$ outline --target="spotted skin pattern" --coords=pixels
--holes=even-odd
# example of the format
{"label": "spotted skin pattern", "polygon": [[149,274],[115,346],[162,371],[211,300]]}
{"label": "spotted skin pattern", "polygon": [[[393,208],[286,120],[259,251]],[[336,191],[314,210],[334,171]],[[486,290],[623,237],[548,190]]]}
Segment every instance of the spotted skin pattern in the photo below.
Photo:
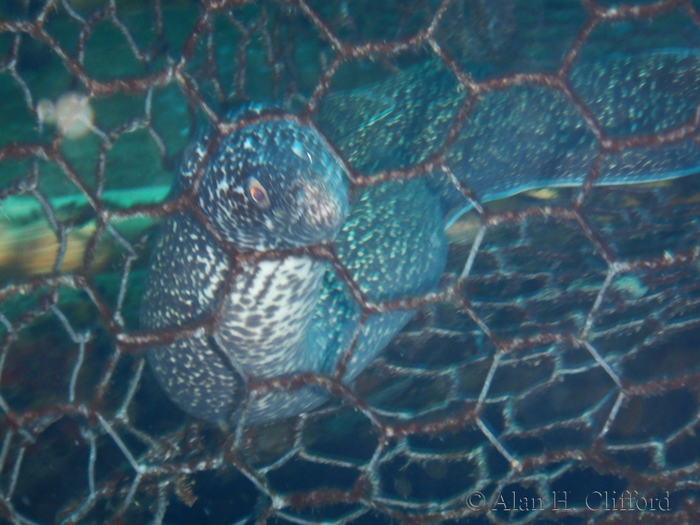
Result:
{"label": "spotted skin pattern", "polygon": [[[573,103],[561,92],[537,84],[491,90],[478,100],[445,158],[445,164],[482,202],[503,198],[529,189],[581,185],[594,162],[600,148],[596,138]],[[416,165],[440,149],[466,96],[465,90],[440,61],[435,59],[413,67],[369,88],[327,96],[320,117],[321,127],[334,142],[339,144],[349,163],[364,172]],[[611,137],[652,135],[693,120],[700,93],[700,52],[693,50],[664,50],[651,53],[611,56],[598,60],[576,62],[568,76],[573,92],[589,107],[602,129]],[[660,147],[635,147],[618,154],[607,155],[601,169],[599,184],[613,185],[657,181],[695,173],[700,165],[700,148],[692,139]],[[443,173],[436,173],[432,181],[454,214],[464,202],[463,197],[449,186]]]}
{"label": "spotted skin pattern", "polygon": [[[175,328],[202,319],[220,307],[220,321],[212,333],[199,332],[149,350],[148,359],[165,392],[183,409],[207,421],[231,423],[241,418],[248,380],[280,377],[310,371],[330,376],[350,343],[360,319],[360,311],[326,261],[302,255],[234,264],[229,255],[189,213],[172,215],[163,223],[153,254],[143,296],[140,321],[146,329]],[[445,266],[446,248],[440,202],[421,180],[369,188],[357,193],[350,209],[346,174],[324,139],[315,130],[282,120],[249,125],[225,138],[207,164],[198,195],[198,206],[226,242],[242,253],[294,248],[334,240],[338,256],[370,300],[415,296],[434,288]],[[272,392],[250,400],[243,415],[247,424],[265,422],[304,412],[322,403],[328,396],[318,388],[306,387],[294,392]],[[413,311],[370,316],[362,328],[344,378],[352,380],[410,318]],[[207,133],[190,147],[183,162],[176,192],[188,187],[211,138]],[[252,180],[266,190],[270,206],[264,210],[250,196]],[[232,284],[222,292],[232,270]]]}
{"label": "spotted skin pattern", "polygon": [[[247,400],[246,385],[251,378],[276,378],[308,371],[331,376],[351,344],[362,312],[327,262],[299,255],[236,265],[199,222],[186,212],[169,217],[163,224],[153,254],[143,294],[141,320],[144,329],[175,328],[192,323],[221,308],[220,322],[211,333],[200,332],[148,350],[148,358],[162,387],[179,406],[195,416],[212,422],[258,424],[302,413],[324,403],[328,394],[313,386],[293,391],[273,391]],[[350,205],[344,168],[319,132],[292,122],[277,120],[248,125],[224,138],[207,163],[198,195],[198,206],[225,242],[241,253],[300,247],[331,240],[342,263],[368,300],[381,301],[416,296],[435,289],[444,269],[446,256],[445,224],[463,210],[463,200],[440,173],[404,182],[390,182],[357,190]],[[481,98],[444,159],[452,172],[485,202],[536,187],[581,185],[600,147],[578,111],[562,93],[536,85],[491,91]],[[353,168],[365,173],[415,164],[439,149],[465,97],[464,89],[438,61],[428,61],[367,89],[327,96],[321,107],[318,124]],[[695,52],[667,51],[635,56],[616,56],[575,66],[568,77],[579,98],[590,107],[603,130],[611,136],[655,133],[689,119],[700,96],[700,59]],[[692,173],[700,163],[700,149],[690,140],[660,148],[641,147],[605,158],[600,183],[623,184],[666,179]],[[355,379],[416,312],[394,311],[370,316],[363,322],[342,381]],[[207,132],[188,148],[174,192],[187,188],[211,139]],[[254,202],[251,187],[264,187],[269,203]],[[230,276],[233,282],[224,295],[224,284]]]}

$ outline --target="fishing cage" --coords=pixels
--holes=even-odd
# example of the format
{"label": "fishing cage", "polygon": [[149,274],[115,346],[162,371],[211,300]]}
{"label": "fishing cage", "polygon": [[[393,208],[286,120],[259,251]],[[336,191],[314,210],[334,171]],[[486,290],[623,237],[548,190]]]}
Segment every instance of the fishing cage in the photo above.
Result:
{"label": "fishing cage", "polygon": [[[699,254],[700,179],[688,169],[664,181],[606,186],[606,169],[623,155],[647,155],[650,163],[697,156],[700,115],[700,4],[689,0],[648,2],[472,0],[349,1],[161,0],[7,0],[0,5],[0,523],[394,523],[697,523],[700,518],[699,455],[700,304]],[[238,103],[275,101],[276,107],[262,117],[309,124],[334,143],[321,113],[325,101],[339,93],[365,90],[427,60],[439,60],[466,95],[433,148],[406,165],[364,172],[347,162],[350,188],[435,176],[461,194],[469,210],[450,226],[448,264],[438,289],[426,295],[379,303],[367,301],[327,245],[300,251],[328,260],[364,312],[418,309],[412,321],[352,384],[312,373],[249,383],[246,396],[316,384],[333,398],[316,411],[266,425],[224,427],[205,423],[180,411],[159,388],[144,359],[146,349],[179,334],[142,330],[138,321],[140,298],[157,224],[166,216],[197,207],[194,196],[167,197],[183,150],[203,125],[220,136],[253,122],[225,118]],[[541,188],[486,203],[444,160],[462,133],[472,133],[475,112],[486,97],[537,88],[565,101],[594,135],[596,151],[582,184],[567,188]],[[658,81],[675,85],[688,104],[683,111],[659,105],[656,131],[606,128],[610,103],[633,120],[647,96],[645,80],[656,52],[687,57],[682,76],[670,71]],[[617,101],[581,98],[575,79],[589,64],[608,56],[626,56],[638,68],[603,70],[602,77],[626,78],[633,96]],[[498,139],[519,131],[517,118],[510,115],[488,129]],[[211,330],[209,317],[181,331]]]}

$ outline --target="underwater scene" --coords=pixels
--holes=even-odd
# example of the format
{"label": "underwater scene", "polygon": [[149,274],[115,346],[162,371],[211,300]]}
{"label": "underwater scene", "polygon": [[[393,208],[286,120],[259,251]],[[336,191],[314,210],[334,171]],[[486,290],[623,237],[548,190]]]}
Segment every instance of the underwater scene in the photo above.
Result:
{"label": "underwater scene", "polygon": [[449,523],[469,525],[700,524],[700,0],[495,0],[0,0],[0,524],[334,524]]}

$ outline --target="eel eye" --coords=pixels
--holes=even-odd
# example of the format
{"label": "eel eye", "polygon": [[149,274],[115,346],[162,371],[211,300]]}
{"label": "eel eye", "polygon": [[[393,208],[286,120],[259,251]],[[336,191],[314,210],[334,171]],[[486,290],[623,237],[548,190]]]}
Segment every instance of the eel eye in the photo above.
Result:
{"label": "eel eye", "polygon": [[251,198],[260,208],[265,209],[269,208],[271,203],[270,202],[267,192],[260,182],[256,179],[252,178],[249,183],[248,187],[248,191]]}

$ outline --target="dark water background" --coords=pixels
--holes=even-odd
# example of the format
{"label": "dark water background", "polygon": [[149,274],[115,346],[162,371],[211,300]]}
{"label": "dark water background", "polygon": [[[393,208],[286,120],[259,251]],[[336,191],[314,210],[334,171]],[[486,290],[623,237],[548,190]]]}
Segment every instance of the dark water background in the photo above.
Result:
{"label": "dark water background", "polygon": [[[469,291],[471,301],[502,338],[548,326],[577,330],[606,276],[606,264],[577,229],[536,222],[496,230],[483,246]],[[443,24],[441,42],[477,80],[515,72],[554,72],[586,19],[586,11],[574,0],[524,1],[460,2]],[[223,18],[215,20],[218,75],[230,96],[218,101],[213,84],[207,81],[204,50],[199,47],[186,70],[198,80],[203,97],[218,113],[247,100],[280,102],[286,109],[296,110],[315,87],[331,52],[316,30],[298,14],[271,3],[268,8],[289,23],[281,41],[289,43],[280,85],[275,86],[260,39],[254,39],[247,52],[247,98],[233,92],[239,36]],[[414,455],[400,453],[377,469],[384,502],[442,503],[478,484],[485,470],[494,479],[508,475],[509,465],[474,425],[436,436],[414,435],[406,441]],[[660,187],[627,188],[592,199],[589,212],[623,257],[644,259],[696,246],[699,178],[691,176]],[[166,147],[165,159],[144,129],[121,136],[107,152],[105,191],[170,185],[181,151],[204,116],[188,109],[187,99],[174,82],[152,91],[151,121]],[[152,45],[161,52],[148,67],[136,61],[123,35],[107,21],[99,24],[86,43],[84,66],[90,77],[101,80],[147,75],[178,56],[198,14],[197,2],[163,1],[164,40],[153,43],[153,12],[139,1],[117,3],[119,18],[129,28],[140,50]],[[599,336],[599,349],[612,358],[635,345],[658,323],[698,318],[697,265],[620,277],[598,327],[612,327],[637,319],[653,319],[638,330]],[[20,332],[4,365],[0,394],[17,413],[64,401],[75,360],[75,347],[57,316],[40,316]],[[12,502],[16,510],[40,523],[54,523],[56,511],[88,489],[84,474],[89,448],[79,445],[82,427],[66,417],[50,424],[27,454]],[[422,314],[407,330],[421,330],[428,318],[439,327],[463,333],[458,339],[436,335],[426,343],[400,338],[387,349],[385,362],[406,367],[437,368],[455,363],[472,363],[461,378],[460,396],[472,400],[478,396],[493,348],[474,324],[445,305]],[[528,397],[513,416],[526,432],[574,417],[595,427],[601,415],[587,408],[613,404],[615,388],[585,352],[569,349],[556,358],[585,371],[567,383]],[[656,472],[654,446],[697,417],[698,401],[694,390],[677,389],[631,408],[607,438],[613,444],[648,442],[650,447],[619,449],[613,460],[641,473]],[[268,505],[253,483],[232,466],[191,475],[187,481],[198,498],[192,506],[172,496],[165,520],[174,523],[234,523]],[[437,2],[317,2],[309,2],[346,40],[401,39],[425,25]],[[581,59],[667,48],[698,48],[700,31],[678,10],[651,20],[610,23],[594,30],[582,48]],[[302,441],[307,452],[361,466],[370,462],[379,438],[367,419],[350,410],[309,422]],[[369,368],[358,388],[380,409],[413,413],[446,395],[440,380],[386,375],[386,368]],[[36,102],[83,88],[49,47],[23,35],[15,69]],[[692,328],[644,349],[642,356],[621,368],[631,383],[698,370],[698,328]],[[77,398],[88,398],[115,348],[108,333],[98,325],[96,311],[85,292],[63,289],[59,305],[76,331],[96,329],[88,360],[77,386]],[[6,70],[0,77],[0,148],[14,143],[48,143],[55,134],[51,125],[39,130],[21,87]],[[265,474],[269,485],[282,494],[324,488],[351,491],[358,470],[323,465],[297,458]],[[566,461],[549,463],[541,473],[556,479],[546,489],[573,492],[568,504],[581,507],[582,495],[597,491],[622,491],[633,485],[625,478],[584,463],[573,468]],[[129,413],[133,427],[159,437],[192,422],[171,404],[146,372]],[[341,67],[333,82],[333,90],[363,88],[429,56],[423,47],[388,61],[359,60]],[[546,450],[588,448],[595,435],[582,424],[507,440],[509,449],[520,458]],[[94,99],[95,125],[106,131],[144,113],[144,97],[119,94]],[[60,150],[87,183],[94,186],[100,141],[94,133],[79,140],[64,140]],[[261,469],[290,451],[290,439],[282,424],[258,431],[251,464]],[[494,379],[493,396],[540,382],[552,370],[525,360],[506,368]],[[104,433],[98,437],[97,481],[131,475],[120,451]],[[81,28],[60,6],[47,17],[46,30],[72,55]],[[125,255],[118,251],[93,277],[97,289],[115,305]],[[141,284],[148,251],[135,262],[122,312],[126,328],[136,329]],[[50,198],[77,192],[55,163],[39,163],[40,189]],[[102,411],[116,411],[132,377],[136,359],[128,356],[118,366]],[[698,462],[700,442],[689,435],[665,451],[668,471]],[[45,295],[16,295],[2,303],[2,314],[13,322],[39,306]],[[0,192],[27,174],[32,161],[5,159],[0,164]],[[345,503],[288,513],[305,519],[339,518],[360,505]],[[495,403],[483,417],[496,436],[509,429],[501,404]],[[208,428],[197,435],[202,449],[214,456],[226,432]],[[97,523],[115,513],[118,497],[98,504],[83,522]],[[534,498],[543,495],[543,487],[515,481],[499,490]],[[0,1],[0,19],[26,19],[26,10],[12,0]],[[459,273],[470,248],[456,241],[452,243],[449,269]],[[673,294],[687,296],[688,309],[661,316],[665,298]],[[692,483],[671,495],[673,509],[697,492]],[[9,56],[15,36],[0,32],[0,55]],[[355,522],[390,523],[385,514],[370,511]],[[541,202],[523,195],[502,206],[521,208]],[[124,438],[137,458],[149,448],[129,435]],[[495,513],[506,522],[529,519],[532,513]],[[258,5],[248,5],[239,12],[242,22],[253,21]],[[583,517],[566,517],[536,523],[585,524]],[[86,17],[100,2],[85,2],[74,9]],[[6,466],[0,476],[5,492],[12,476]],[[133,522],[148,522],[147,512],[132,512]],[[463,519],[462,523],[488,523],[483,516]],[[479,488],[488,495],[497,489],[495,482]],[[573,194],[564,191],[552,203],[565,202]],[[78,210],[81,225],[95,218]],[[29,13],[35,15],[41,4],[29,1]],[[33,210],[25,221],[42,220]]]}

